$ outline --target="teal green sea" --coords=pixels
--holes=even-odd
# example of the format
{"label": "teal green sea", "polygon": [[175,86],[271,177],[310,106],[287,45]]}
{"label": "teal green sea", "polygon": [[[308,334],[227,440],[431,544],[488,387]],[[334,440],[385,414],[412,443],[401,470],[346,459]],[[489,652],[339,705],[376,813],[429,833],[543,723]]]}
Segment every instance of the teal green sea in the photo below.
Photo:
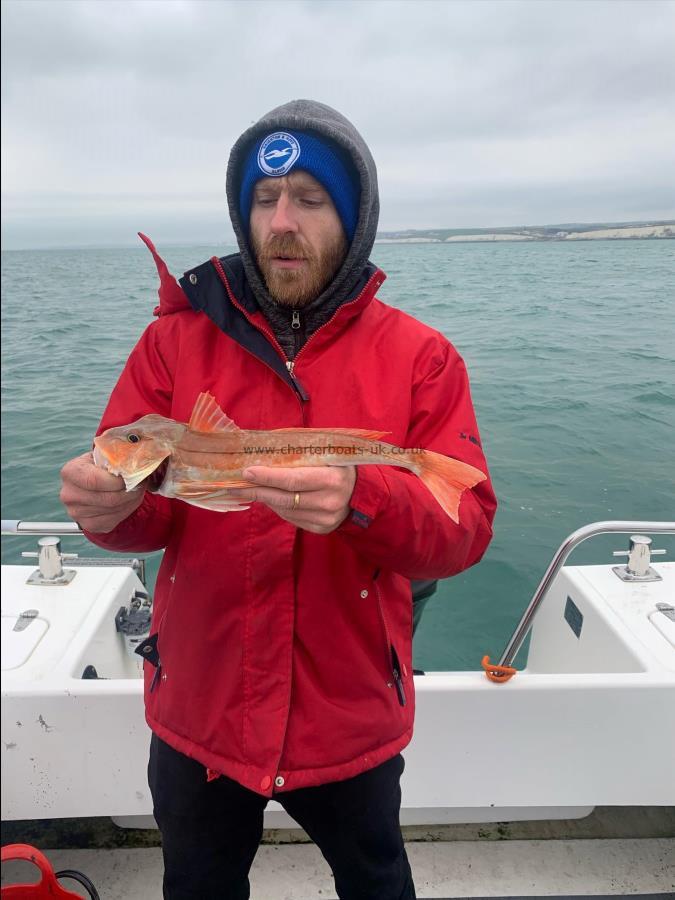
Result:
{"label": "teal green sea", "polygon": [[[493,543],[479,566],[443,584],[426,610],[415,640],[416,665],[428,669],[477,669],[484,652],[497,658],[556,548],[570,532],[587,523],[607,519],[671,519],[675,517],[675,243],[631,240],[565,243],[376,245],[372,259],[389,274],[379,296],[443,332],[466,359],[483,442],[500,502]],[[130,350],[152,316],[158,278],[151,257],[140,245],[135,249],[12,251],[2,253],[3,333],[2,376],[2,518],[63,521],[65,514],[58,500],[59,470],[64,461],[88,448],[106,399]],[[178,274],[215,254],[231,252],[232,247],[160,247],[172,271]],[[623,537],[606,537],[583,546],[574,561],[605,563],[627,543]],[[2,562],[18,562],[21,549],[33,549],[34,539],[2,538]],[[64,539],[68,549],[87,556],[101,553],[81,539]],[[657,537],[658,544],[675,560],[675,541]]]}

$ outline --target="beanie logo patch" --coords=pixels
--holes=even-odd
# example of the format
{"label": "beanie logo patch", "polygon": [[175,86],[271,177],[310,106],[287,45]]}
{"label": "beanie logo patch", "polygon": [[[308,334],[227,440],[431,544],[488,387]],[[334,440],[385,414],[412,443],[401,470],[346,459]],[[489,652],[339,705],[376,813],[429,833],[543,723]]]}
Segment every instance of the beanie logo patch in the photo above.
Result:
{"label": "beanie logo patch", "polygon": [[278,132],[269,135],[263,140],[260,146],[257,159],[260,170],[266,175],[273,177],[284,176],[293,166],[300,155],[300,146],[296,138],[290,134],[282,132]]}

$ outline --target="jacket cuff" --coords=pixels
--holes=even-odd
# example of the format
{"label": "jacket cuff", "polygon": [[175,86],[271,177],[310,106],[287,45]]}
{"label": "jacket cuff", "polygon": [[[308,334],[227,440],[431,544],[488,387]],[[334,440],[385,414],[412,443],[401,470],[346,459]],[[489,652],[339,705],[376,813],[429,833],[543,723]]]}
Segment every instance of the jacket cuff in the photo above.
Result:
{"label": "jacket cuff", "polygon": [[171,528],[170,501],[158,495],[146,491],[142,502],[138,508],[109,532],[90,532],[83,529],[85,537],[92,543],[104,549],[120,552],[153,552],[166,546]]}
{"label": "jacket cuff", "polygon": [[376,465],[356,466],[356,482],[351,496],[349,513],[336,531],[346,534],[357,535],[367,528],[388,503],[390,496],[389,488],[380,467]]}

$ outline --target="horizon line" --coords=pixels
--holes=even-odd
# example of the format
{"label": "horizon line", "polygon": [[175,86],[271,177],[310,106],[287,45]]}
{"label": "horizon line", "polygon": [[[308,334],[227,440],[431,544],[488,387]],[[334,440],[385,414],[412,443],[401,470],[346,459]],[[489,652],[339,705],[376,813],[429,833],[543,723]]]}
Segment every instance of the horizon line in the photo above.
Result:
{"label": "horizon line", "polygon": [[[675,219],[639,219],[619,222],[574,222],[527,225],[520,224],[493,226],[434,226],[422,228],[403,228],[378,230],[375,237],[397,234],[414,234],[451,231],[460,234],[472,232],[482,232],[491,233],[518,229],[527,230],[538,230],[570,227],[601,228],[616,228],[645,225],[675,225]],[[56,244],[38,243],[7,248],[2,246],[2,252],[23,252],[33,250],[80,250],[145,248],[136,233],[134,240],[116,241],[101,241],[86,243],[81,242]],[[231,240],[195,240],[159,239],[164,246],[189,248],[215,244],[222,246],[237,246],[234,234]]]}

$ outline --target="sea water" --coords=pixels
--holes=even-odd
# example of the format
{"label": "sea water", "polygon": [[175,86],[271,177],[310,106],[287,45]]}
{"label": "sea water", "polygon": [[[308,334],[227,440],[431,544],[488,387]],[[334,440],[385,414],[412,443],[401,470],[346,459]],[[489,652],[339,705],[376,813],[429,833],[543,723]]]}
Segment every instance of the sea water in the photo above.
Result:
{"label": "sea water", "polygon": [[[493,541],[481,564],[443,583],[426,609],[414,641],[416,665],[426,669],[477,669],[485,652],[497,659],[557,547],[570,532],[590,522],[609,519],[663,520],[675,518],[675,242],[626,240],[618,241],[470,244],[376,244],[371,257],[389,275],[378,296],[444,333],[466,360],[483,444],[500,504]],[[153,313],[158,278],[150,255],[142,246],[123,249],[9,251],[2,253],[3,333],[2,374],[2,517],[29,520],[65,520],[58,498],[60,466],[89,447],[105,402],[129,353]],[[171,270],[177,275],[212,256],[232,252],[232,247],[160,247]],[[590,541],[573,555],[573,562],[611,564],[611,550],[627,547],[627,536],[610,536]],[[34,549],[36,538],[2,538],[2,562],[18,562],[21,549]],[[63,539],[65,549],[85,555],[103,554],[82,539]],[[675,560],[675,540],[656,536],[654,546],[665,546]],[[159,553],[148,561],[152,579],[157,571]]]}

